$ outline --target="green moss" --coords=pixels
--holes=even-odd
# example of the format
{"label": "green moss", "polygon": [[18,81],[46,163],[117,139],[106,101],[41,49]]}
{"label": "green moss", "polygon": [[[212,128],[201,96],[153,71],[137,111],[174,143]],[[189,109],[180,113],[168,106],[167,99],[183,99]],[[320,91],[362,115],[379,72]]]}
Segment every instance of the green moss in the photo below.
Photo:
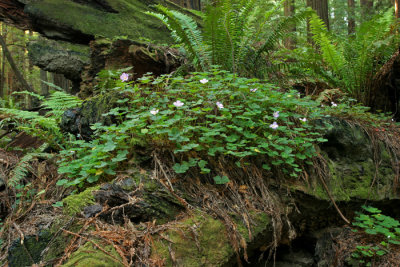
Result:
{"label": "green moss", "polygon": [[119,13],[111,13],[102,11],[89,6],[76,3],[72,1],[58,0],[42,0],[44,1],[33,2],[27,5],[25,9],[28,13],[34,14],[36,16],[43,16],[82,32],[88,34],[96,36],[104,36],[110,38],[117,36],[126,36],[131,39],[136,40],[142,37],[162,43],[167,43],[171,41],[169,32],[157,19],[143,13],[150,10],[148,5],[143,1],[135,0],[118,0],[108,1],[113,8]]}
{"label": "green moss", "polygon": [[79,232],[83,226],[80,222],[75,222],[71,223],[69,217],[65,216],[61,216],[57,218],[56,217],[50,229],[50,233],[52,234],[51,244],[46,252],[43,256],[43,261],[52,264],[63,255],[66,247],[74,236],[65,232],[59,229],[62,228],[75,233]]}
{"label": "green moss", "polygon": [[[254,237],[260,234],[269,228],[271,221],[271,219],[269,215],[263,212],[257,212],[251,211],[250,214],[255,224],[251,226],[251,231],[252,237]],[[238,230],[243,237],[244,237],[247,242],[251,241],[249,237],[249,232],[247,228],[241,221],[242,220],[236,220]]]}
{"label": "green moss", "polygon": [[84,191],[76,195],[71,195],[63,199],[64,207],[64,212],[69,215],[72,216],[82,211],[83,208],[87,206],[95,203],[94,201],[94,197],[92,193],[93,191],[97,190],[101,187],[100,186],[96,186],[94,187],[88,188]]}
{"label": "green moss", "polygon": [[[336,162],[330,161],[328,165],[331,173],[331,178],[328,182],[328,186],[332,194],[336,201],[348,201],[353,198],[363,199],[380,200],[392,197],[392,184],[394,176],[394,173],[391,166],[383,163],[379,168],[379,173],[377,174],[374,186],[371,191],[371,185],[376,174],[375,165],[371,159],[361,162]],[[307,192],[321,199],[329,200],[329,199],[323,187],[318,183],[314,189],[311,189]]]}
{"label": "green moss", "polygon": [[[174,266],[174,264],[178,266],[220,266],[227,263],[234,253],[228,238],[225,226],[221,221],[217,220],[206,214],[197,214],[178,223],[174,229],[167,230],[164,234],[171,241],[171,243],[161,238],[154,240],[152,254],[152,258],[162,258],[166,259],[165,266]],[[169,245],[175,256],[176,262],[173,263],[170,256]]]}
{"label": "green moss", "polygon": [[38,263],[41,259],[41,253],[46,247],[48,243],[51,239],[51,235],[49,231],[43,229],[38,236],[25,236],[24,242],[22,246],[20,239],[15,240],[12,244],[9,250],[8,255],[8,260],[9,266],[25,266],[30,265],[34,263]]}
{"label": "green moss", "polygon": [[[108,245],[109,246],[103,246],[105,245],[98,242],[94,241],[97,243],[106,251],[110,254],[109,255],[105,253],[89,242],[82,246],[75,252],[72,254],[67,262],[60,266],[67,267],[117,267],[124,266],[120,261],[115,260],[117,259],[120,260],[122,259],[112,246]],[[114,256],[114,260],[110,255]]]}

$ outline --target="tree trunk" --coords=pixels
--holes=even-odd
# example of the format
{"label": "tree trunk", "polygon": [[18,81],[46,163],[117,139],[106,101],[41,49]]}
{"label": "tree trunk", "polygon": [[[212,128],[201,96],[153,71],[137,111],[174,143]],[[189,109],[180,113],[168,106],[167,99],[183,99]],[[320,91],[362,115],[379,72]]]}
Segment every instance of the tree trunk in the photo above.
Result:
{"label": "tree trunk", "polygon": [[41,88],[41,93],[39,93],[43,96],[47,96],[49,93],[49,88],[47,84],[43,82],[48,82],[47,73],[47,71],[45,71],[41,69],[40,68],[40,72]]}
{"label": "tree trunk", "polygon": [[[284,4],[284,15],[287,17],[293,16],[295,13],[295,0],[286,0]],[[296,40],[292,37],[290,37],[285,40],[285,47],[289,49],[293,49],[295,48]],[[296,26],[292,26],[294,27],[291,30],[292,33],[296,32]]]}
{"label": "tree trunk", "polygon": [[[6,60],[4,51],[2,49],[1,54],[1,68],[0,87],[0,97],[2,98],[4,97],[6,93],[4,89],[5,79],[5,66],[6,68],[5,62]],[[1,30],[0,34],[3,35],[6,42],[6,35],[7,37],[6,28],[6,24],[2,23],[1,24]]]}
{"label": "tree trunk", "polygon": [[197,10],[201,10],[201,0],[173,0],[171,1],[185,8],[193,9]]}
{"label": "tree trunk", "polygon": [[362,21],[366,21],[370,19],[373,15],[374,12],[373,8],[374,4],[373,0],[360,0],[361,11],[361,15]]}
{"label": "tree trunk", "polygon": [[348,0],[348,33],[349,35],[354,33],[355,31],[355,0]]}
{"label": "tree trunk", "polygon": [[10,65],[10,66],[19,82],[25,90],[30,92],[34,92],[33,90],[28,84],[19,70],[14,61],[10,52],[2,35],[0,35],[0,45],[2,48],[4,54],[8,61]]}
{"label": "tree trunk", "polygon": [[311,4],[312,9],[314,9],[319,17],[323,20],[328,29],[328,31],[330,27],[329,22],[328,0],[309,0],[307,1],[312,3]]}
{"label": "tree trunk", "polygon": [[395,0],[394,4],[395,6],[395,12],[396,18],[400,18],[400,12],[399,8],[400,0]]}

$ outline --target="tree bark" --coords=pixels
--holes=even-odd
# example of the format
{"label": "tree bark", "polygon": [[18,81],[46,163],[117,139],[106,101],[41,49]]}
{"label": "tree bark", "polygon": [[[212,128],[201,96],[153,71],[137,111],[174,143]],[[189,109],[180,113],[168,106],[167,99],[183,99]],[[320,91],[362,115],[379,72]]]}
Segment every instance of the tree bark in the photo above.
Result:
{"label": "tree bark", "polygon": [[32,88],[29,85],[19,70],[14,61],[10,52],[2,35],[0,35],[0,45],[2,48],[3,52],[9,63],[11,68],[13,71],[16,77],[25,90],[30,92],[34,92]]}
{"label": "tree bark", "polygon": [[193,9],[197,10],[201,10],[201,0],[170,0],[173,2],[185,8]]}
{"label": "tree bark", "polygon": [[395,14],[396,18],[400,18],[400,12],[399,8],[400,0],[396,0],[394,1],[395,9]]}
{"label": "tree bark", "polygon": [[[4,51],[2,49],[1,56],[1,68],[0,87],[0,97],[3,98],[5,94],[4,86],[5,82],[5,69],[6,65],[5,62],[6,60]],[[3,37],[4,35],[4,40],[6,41],[7,34],[6,29],[7,26],[3,23],[1,23],[1,31],[0,33]]]}
{"label": "tree bark", "polygon": [[329,17],[328,0],[307,0],[307,6],[313,7],[311,8],[316,11],[317,15],[323,20],[325,24],[329,31],[330,26],[329,21]]}
{"label": "tree bark", "polygon": [[354,33],[355,31],[355,0],[348,0],[348,33],[349,35]]}
{"label": "tree bark", "polygon": [[373,8],[374,4],[374,1],[372,0],[360,0],[361,12],[361,19],[362,21],[366,21],[370,19],[373,16],[374,12]]}
{"label": "tree bark", "polygon": [[49,88],[47,84],[43,82],[48,82],[47,73],[47,71],[45,71],[42,69],[40,69],[40,73],[41,87],[41,95],[43,96],[47,96],[49,93]]}
{"label": "tree bark", "polygon": [[[286,0],[284,4],[284,15],[287,17],[293,16],[295,13],[295,0]],[[296,40],[294,38],[290,37],[285,40],[285,47],[289,49],[294,49],[296,44]],[[293,32],[297,31],[296,30],[296,26],[293,26],[290,31]]]}

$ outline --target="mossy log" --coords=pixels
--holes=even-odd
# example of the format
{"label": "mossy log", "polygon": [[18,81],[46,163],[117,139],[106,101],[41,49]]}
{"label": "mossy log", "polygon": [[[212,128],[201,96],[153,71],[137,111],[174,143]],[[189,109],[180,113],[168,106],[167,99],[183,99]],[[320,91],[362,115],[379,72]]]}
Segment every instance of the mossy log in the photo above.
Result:
{"label": "mossy log", "polygon": [[166,29],[157,19],[145,14],[145,12],[151,10],[151,6],[160,3],[180,8],[174,4],[167,1],[157,0],[112,0],[92,1],[56,0],[0,0],[0,20],[13,25],[24,30],[31,30],[36,31],[51,39],[59,39],[81,44],[87,44],[97,36],[102,36],[110,38],[117,36],[125,36],[130,39],[134,40],[145,39],[154,41],[156,43],[167,43],[171,41],[169,32]]}

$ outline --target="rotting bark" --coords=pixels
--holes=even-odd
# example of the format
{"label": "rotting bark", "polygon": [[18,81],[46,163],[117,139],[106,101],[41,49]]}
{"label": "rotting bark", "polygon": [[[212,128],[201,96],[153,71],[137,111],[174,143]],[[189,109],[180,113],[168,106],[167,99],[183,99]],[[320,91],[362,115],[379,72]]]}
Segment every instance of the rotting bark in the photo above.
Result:
{"label": "rotting bark", "polygon": [[26,30],[31,29],[32,27],[32,21],[28,14],[27,15],[24,11],[25,3],[24,5],[21,1],[13,0],[0,0],[0,19],[8,24],[11,24],[21,29]]}
{"label": "rotting bark", "polygon": [[132,80],[138,78],[149,72],[156,76],[169,73],[175,70],[184,63],[185,57],[176,49],[154,45],[145,45],[135,41],[120,39],[113,41],[105,39],[100,39],[90,43],[91,49],[90,64],[85,67],[82,73],[82,80],[80,94],[81,98],[91,95],[94,87],[97,83],[96,76],[98,72],[104,69],[119,69],[133,67],[130,71]]}

